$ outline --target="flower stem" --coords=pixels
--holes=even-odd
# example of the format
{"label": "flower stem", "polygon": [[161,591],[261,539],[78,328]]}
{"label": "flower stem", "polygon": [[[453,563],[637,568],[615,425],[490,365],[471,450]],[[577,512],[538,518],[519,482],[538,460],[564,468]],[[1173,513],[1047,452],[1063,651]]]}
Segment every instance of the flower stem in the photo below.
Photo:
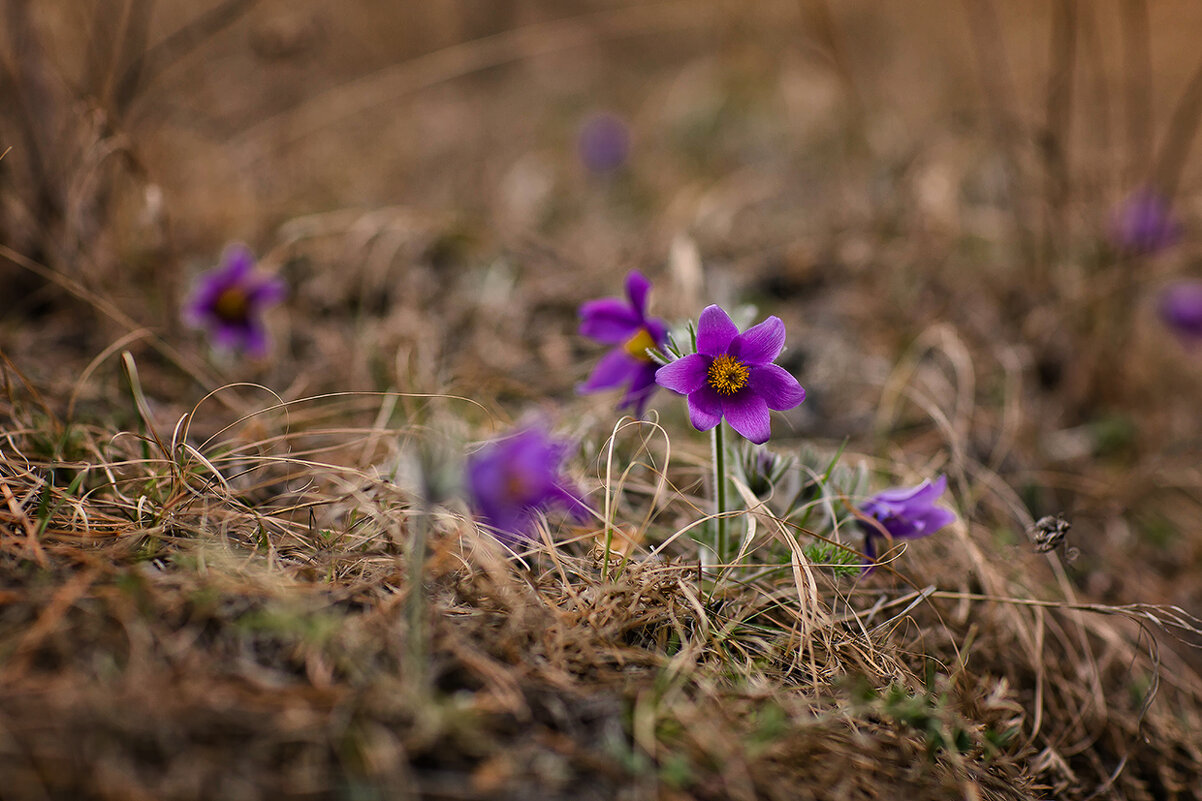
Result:
{"label": "flower stem", "polygon": [[726,519],[727,503],[726,495],[727,481],[725,451],[723,433],[724,424],[720,422],[713,429],[712,441],[714,474],[715,522],[716,535],[714,545],[715,557],[719,565],[725,564],[728,552],[727,517]]}

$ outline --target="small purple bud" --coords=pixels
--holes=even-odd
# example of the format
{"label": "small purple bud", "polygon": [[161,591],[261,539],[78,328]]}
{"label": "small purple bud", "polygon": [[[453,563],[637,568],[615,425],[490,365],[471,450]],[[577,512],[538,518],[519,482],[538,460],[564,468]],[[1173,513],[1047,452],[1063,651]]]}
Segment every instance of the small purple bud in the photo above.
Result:
{"label": "small purple bud", "polygon": [[591,116],[585,120],[580,129],[577,143],[579,156],[586,168],[593,172],[600,173],[610,172],[619,168],[626,162],[630,148],[630,136],[628,126],[620,117],[610,113],[599,113]]}
{"label": "small purple bud", "polygon": [[1202,342],[1202,282],[1194,281],[1181,281],[1167,287],[1160,296],[1159,309],[1161,318],[1167,327],[1183,339],[1190,342]]}
{"label": "small purple bud", "polygon": [[1150,189],[1142,189],[1128,196],[1116,209],[1111,221],[1111,238],[1116,247],[1128,253],[1148,255],[1170,248],[1180,239],[1182,231],[1179,222],[1172,217],[1169,202],[1163,195]]}

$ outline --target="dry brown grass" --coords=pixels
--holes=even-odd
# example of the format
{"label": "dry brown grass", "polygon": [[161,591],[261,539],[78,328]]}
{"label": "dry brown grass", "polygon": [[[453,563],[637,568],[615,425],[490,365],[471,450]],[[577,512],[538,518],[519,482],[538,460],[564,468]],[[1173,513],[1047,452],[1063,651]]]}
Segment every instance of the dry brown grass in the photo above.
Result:
{"label": "dry brown grass", "polygon": [[[1058,797],[1085,797],[1111,783],[1125,797],[1162,797],[1193,788],[1200,779],[1196,737],[1202,681],[1156,638],[1202,636],[1196,621],[1177,609],[1086,604],[1045,589],[1042,601],[1012,564],[996,564],[962,532],[932,556],[907,559],[914,590],[832,579],[795,548],[796,534],[761,514],[757,530],[794,547],[795,568],[749,582],[702,583],[688,539],[654,522],[634,539],[671,540],[668,560],[639,545],[604,570],[594,543],[603,528],[585,527],[556,546],[510,558],[466,517],[458,501],[427,505],[412,461],[431,428],[391,425],[395,395],[353,395],[268,407],[207,438],[187,437],[190,420],[156,434],[54,426],[10,371],[5,463],[3,752],[8,797],[168,798],[302,796],[541,797],[858,798],[903,793],[910,797],[1032,798],[1046,786]],[[610,504],[616,520],[693,519],[702,500],[669,488],[695,484],[687,469],[665,485],[646,450]],[[410,578],[414,537],[420,529],[431,541],[419,594]]]}

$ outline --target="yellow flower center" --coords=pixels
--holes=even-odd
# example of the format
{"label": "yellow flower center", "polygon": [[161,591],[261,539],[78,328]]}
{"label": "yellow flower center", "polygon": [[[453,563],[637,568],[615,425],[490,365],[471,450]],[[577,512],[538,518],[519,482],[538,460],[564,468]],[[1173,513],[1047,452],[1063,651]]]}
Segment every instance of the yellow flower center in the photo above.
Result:
{"label": "yellow flower center", "polygon": [[708,369],[707,374],[707,382],[710,387],[720,394],[725,395],[735,394],[747,385],[749,378],[749,367],[732,356],[724,354],[715,358]]}
{"label": "yellow flower center", "polygon": [[229,287],[222,291],[213,304],[213,312],[224,321],[234,323],[243,321],[247,319],[249,310],[249,299],[245,291],[238,287]]}
{"label": "yellow flower center", "polygon": [[644,361],[650,362],[651,360],[647,354],[647,350],[656,348],[656,344],[653,338],[646,328],[640,328],[639,331],[628,340],[623,347],[626,353],[635,358]]}

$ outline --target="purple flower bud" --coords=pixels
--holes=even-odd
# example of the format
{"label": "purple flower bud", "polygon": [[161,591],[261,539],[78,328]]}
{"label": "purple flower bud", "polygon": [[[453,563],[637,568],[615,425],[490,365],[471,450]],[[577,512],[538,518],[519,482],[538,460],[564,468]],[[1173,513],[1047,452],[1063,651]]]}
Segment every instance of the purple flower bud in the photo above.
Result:
{"label": "purple flower bud", "polygon": [[580,129],[577,144],[579,156],[588,170],[600,173],[616,170],[624,164],[628,156],[630,148],[630,137],[628,128],[625,122],[617,116],[609,113],[602,113],[591,116],[585,120]]}
{"label": "purple flower bud", "polygon": [[879,540],[906,540],[926,537],[954,521],[957,517],[951,512],[935,505],[946,489],[946,476],[940,476],[933,482],[926,480],[912,488],[890,488],[874,496],[859,508],[863,516],[859,524],[865,535],[864,552],[867,558],[863,571],[869,573],[875,570]]}
{"label": "purple flower bud", "polygon": [[1202,342],[1202,282],[1194,281],[1180,281],[1166,288],[1161,295],[1159,306],[1160,315],[1166,326],[1183,339],[1190,342]]}
{"label": "purple flower bud", "polygon": [[567,443],[550,439],[540,428],[527,428],[507,437],[489,442],[469,457],[466,469],[466,484],[473,505],[480,513],[484,522],[493,528],[498,538],[508,544],[532,537],[538,512],[554,505],[565,507],[577,520],[586,520],[587,512],[579,491],[571,481],[559,473],[569,447]]}
{"label": "purple flower bud", "polygon": [[283,281],[279,277],[253,273],[254,255],[244,245],[232,245],[225,250],[220,266],[202,275],[185,305],[182,316],[189,325],[207,330],[218,348],[246,352],[255,357],[266,355],[268,339],[262,316],[265,309],[281,301],[288,294]]}
{"label": "purple flower bud", "polygon": [[710,305],[700,314],[697,332],[697,353],[687,355],[660,368],[656,374],[656,382],[661,386],[687,396],[690,420],[697,430],[706,431],[716,427],[724,417],[735,431],[756,444],[766,443],[771,434],[769,410],[789,410],[804,402],[805,392],[796,379],[783,368],[773,363],[784,348],[786,327],[778,317],[773,316],[741,333],[726,312],[717,305]]}
{"label": "purple flower bud", "polygon": [[1151,189],[1143,189],[1127,197],[1116,210],[1111,221],[1111,238],[1116,247],[1126,252],[1136,254],[1152,254],[1171,247],[1181,238],[1181,226],[1171,215],[1171,211],[1167,198]]}

